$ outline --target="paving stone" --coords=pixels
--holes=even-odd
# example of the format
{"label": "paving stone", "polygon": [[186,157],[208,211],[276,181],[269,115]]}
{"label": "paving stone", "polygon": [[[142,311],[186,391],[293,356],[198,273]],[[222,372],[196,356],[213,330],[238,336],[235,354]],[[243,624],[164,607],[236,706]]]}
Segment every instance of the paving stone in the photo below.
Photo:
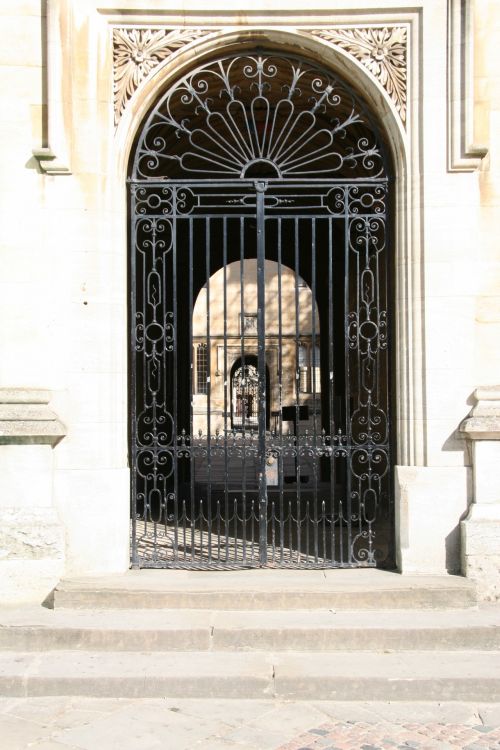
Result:
{"label": "paving stone", "polygon": [[[39,742],[38,741],[33,744],[31,743],[21,750],[82,750],[78,747],[60,743],[50,739],[48,740],[43,740]],[[20,745],[19,748],[17,746],[10,748],[7,750],[20,750]]]}
{"label": "paving stone", "polygon": [[269,730],[247,725],[229,733],[226,738],[236,743],[243,742],[249,744],[253,744],[261,750],[273,750],[284,740],[283,733],[287,731],[285,726],[282,732]]}
{"label": "paving stone", "polygon": [[[298,701],[159,699],[150,700],[67,698],[0,698],[0,750],[163,750],[170,748],[177,750],[494,750],[500,750],[500,722],[463,724],[458,718],[460,714],[465,722],[484,713],[494,717],[499,706],[463,704],[452,706],[432,704],[418,706],[415,714],[425,716],[425,722],[413,715],[411,702],[393,714],[391,704],[349,704],[350,716],[344,704]],[[442,716],[454,717],[454,721],[441,721]]]}

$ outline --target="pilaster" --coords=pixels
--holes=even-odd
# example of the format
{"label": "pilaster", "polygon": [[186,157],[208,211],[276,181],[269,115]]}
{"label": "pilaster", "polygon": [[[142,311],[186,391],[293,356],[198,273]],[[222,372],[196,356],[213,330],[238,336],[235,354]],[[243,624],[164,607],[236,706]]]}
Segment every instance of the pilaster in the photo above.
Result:
{"label": "pilaster", "polygon": [[461,522],[462,562],[462,570],[465,575],[477,582],[479,594],[484,599],[500,599],[500,483],[499,479],[500,459],[500,385],[477,388],[474,393],[475,403],[470,414],[462,424],[460,430],[470,442],[473,471],[473,500],[466,519]]}
{"label": "pilaster", "polygon": [[64,533],[52,498],[53,472],[53,448],[64,436],[67,431],[49,407],[50,391],[30,388],[0,388],[0,600],[4,603],[33,600],[40,602],[50,593],[62,574],[64,563]]}

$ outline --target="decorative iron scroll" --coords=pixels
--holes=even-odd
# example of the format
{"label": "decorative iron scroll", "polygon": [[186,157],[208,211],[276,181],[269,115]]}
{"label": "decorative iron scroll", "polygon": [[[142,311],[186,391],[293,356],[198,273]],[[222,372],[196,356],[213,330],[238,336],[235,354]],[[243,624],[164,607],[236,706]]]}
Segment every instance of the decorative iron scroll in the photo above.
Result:
{"label": "decorative iron scroll", "polygon": [[138,87],[154,69],[174,52],[187,44],[208,34],[210,30],[196,29],[159,29],[114,27],[113,32],[113,47],[114,79],[113,83],[114,97],[115,125],[117,124],[128,102]]}
{"label": "decorative iron scroll", "polygon": [[[248,180],[229,183],[194,183],[135,182],[130,185],[133,251],[132,357],[135,365],[132,395],[133,550],[137,564],[147,567],[235,568],[261,565],[257,471],[262,451],[248,401],[238,402],[237,395],[248,396],[247,384],[231,382],[231,361],[251,348],[241,324],[242,305],[235,305],[233,337],[229,339],[210,304],[206,309],[207,391],[195,394],[190,359],[195,291],[209,286],[225,255],[215,256],[226,243],[225,263],[242,257],[256,231],[256,189]],[[321,301],[322,321],[315,331],[323,370],[316,387],[320,411],[311,410],[307,426],[290,423],[279,412],[266,431],[265,459],[279,469],[267,488],[267,564],[282,567],[339,567],[372,566],[387,561],[391,523],[388,318],[386,216],[387,180],[349,182],[270,183],[264,200],[266,234],[280,240],[279,251],[271,241],[267,249],[282,270],[293,268],[298,296],[300,275],[310,269],[315,279],[310,292]],[[271,373],[271,388],[286,391],[286,382],[299,374],[299,354],[284,353],[291,340],[297,348],[303,338],[297,331],[285,342],[271,323],[265,335],[266,350],[276,343],[279,367]],[[202,396],[204,430],[195,427],[193,408]],[[224,285],[229,301],[239,294],[242,278]],[[209,424],[222,407],[222,427]],[[282,300],[277,298],[277,320],[285,316]],[[302,406],[302,395],[297,392],[292,408]],[[310,239],[314,231],[316,251],[312,253]],[[245,374],[255,381],[254,366]],[[200,276],[195,286],[196,262]]]}
{"label": "decorative iron scroll", "polygon": [[317,29],[309,32],[334,45],[342,48],[362,63],[379,82],[389,95],[404,124],[406,120],[407,96],[407,30],[405,26],[383,27]]}
{"label": "decorative iron scroll", "polygon": [[229,56],[200,67],[180,79],[160,100],[146,122],[137,147],[132,174],[133,179],[237,178],[259,176],[265,169],[267,175],[284,179],[319,178],[377,178],[384,173],[383,153],[365,107],[356,94],[343,82],[316,66],[293,57],[270,54],[253,56]]}
{"label": "decorative iron scroll", "polygon": [[[147,567],[350,567],[390,563],[392,523],[389,398],[387,197],[389,184],[388,169],[378,130],[360,98],[341,80],[316,65],[293,56],[262,52],[257,55],[228,55],[202,65],[173,84],[152,109],[139,134],[130,173],[130,313],[132,564]],[[300,347],[306,345],[311,353],[309,377],[301,379]],[[193,352],[204,345],[199,363]]]}

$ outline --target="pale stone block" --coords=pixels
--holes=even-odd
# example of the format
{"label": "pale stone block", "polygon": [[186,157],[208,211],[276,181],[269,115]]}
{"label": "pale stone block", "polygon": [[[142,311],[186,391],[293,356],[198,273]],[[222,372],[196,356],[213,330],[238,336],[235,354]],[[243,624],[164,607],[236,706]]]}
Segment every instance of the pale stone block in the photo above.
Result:
{"label": "pale stone block", "polygon": [[468,506],[468,470],[464,467],[421,467],[395,466],[395,494],[397,564],[401,573],[426,573],[441,574],[447,571],[455,573],[460,570],[460,550],[459,523]]}
{"label": "pale stone block", "polygon": [[107,423],[100,422],[96,423],[85,423],[73,423],[70,432],[55,454],[55,465],[57,469],[102,469],[107,468],[114,469],[121,468],[126,465],[127,455],[127,422]]}
{"label": "pale stone block", "polygon": [[475,246],[474,238],[477,238],[478,224],[478,217],[476,212],[472,210],[458,212],[456,206],[426,206],[425,210],[426,224],[426,257],[432,258],[433,261],[444,260],[453,263],[460,259],[467,260],[470,256],[471,251]]}
{"label": "pale stone block", "polygon": [[482,555],[484,557],[500,557],[500,515],[497,519],[485,518],[475,518],[475,512],[478,505],[474,504],[474,509],[463,523],[466,531],[465,555],[467,557],[471,555],[477,557]]}
{"label": "pale stone block", "polygon": [[79,252],[71,251],[69,274],[69,293],[71,302],[92,304],[97,302],[122,303],[126,286],[126,270],[123,263],[123,259],[116,254],[112,254],[94,249],[93,251]]}
{"label": "pale stone block", "polygon": [[475,281],[477,269],[471,259],[466,260],[462,259],[451,264],[445,261],[437,262],[427,262],[425,266],[425,289],[427,297],[445,297],[449,298],[458,297],[462,298],[471,296],[475,290],[476,285]]}
{"label": "pale stone block", "polygon": [[51,405],[60,416],[62,421],[69,424],[98,423],[127,423],[128,409],[127,372],[113,372],[111,373],[69,373],[65,375],[65,390],[52,392]]}
{"label": "pale stone block", "polygon": [[54,331],[51,323],[41,326],[41,330],[35,331],[34,322],[26,317],[23,311],[14,311],[0,303],[0,320],[10,319],[10,331],[0,329],[0,350],[3,354],[0,364],[0,378],[2,382],[22,382],[27,386],[31,385],[36,386],[41,382],[57,382],[57,369],[53,354],[52,347]]}
{"label": "pale stone block", "polygon": [[[64,534],[58,516],[52,507],[39,507],[19,506],[11,508],[0,508],[0,603],[7,604],[30,601],[40,603],[48,596],[63,573],[64,567]],[[34,503],[40,502],[38,491],[34,491],[32,499]],[[23,445],[22,450],[27,450]]]}
{"label": "pale stone block", "polygon": [[0,561],[7,560],[34,560],[55,559],[63,560],[64,554],[64,538],[59,520],[53,508],[26,508],[6,508],[0,509]]}
{"label": "pale stone block", "polygon": [[[476,300],[477,311],[476,316],[477,322],[480,324],[488,324],[491,329],[491,324],[498,324],[500,320],[500,311],[499,296],[493,290],[491,294],[485,294],[481,293]],[[490,330],[490,342],[494,342],[496,340],[493,331]],[[489,347],[485,347],[486,352],[491,345],[491,343]]]}
{"label": "pale stone block", "polygon": [[66,348],[64,352],[64,361],[62,365],[67,372],[92,372],[96,373],[111,372],[122,373],[126,371],[126,355],[127,317],[125,304],[115,305],[104,303],[97,303],[85,305],[74,303],[68,306],[66,319],[60,321],[60,335],[66,342]]}
{"label": "pale stone block", "polygon": [[52,461],[53,453],[50,445],[1,445],[0,450],[0,508],[19,508],[50,507],[52,503]]}
{"label": "pale stone block", "polygon": [[462,569],[464,574],[476,582],[480,598],[488,600],[500,599],[500,504],[484,504],[473,503],[467,518],[461,523],[462,563]]}
{"label": "pale stone block", "polygon": [[31,108],[33,103],[28,96],[24,99],[19,98],[10,100],[5,96],[6,106],[0,113],[0,134],[4,137],[8,136],[10,143],[16,144],[20,149],[25,147],[25,135],[30,129],[29,124]]}
{"label": "pale stone block", "polygon": [[500,598],[500,492],[498,488],[498,468],[500,464],[500,385],[477,388],[474,392],[474,405],[469,416],[460,425],[461,432],[470,440],[473,463],[474,485],[474,500],[467,518],[461,523],[462,549],[462,567],[465,574],[477,582],[480,595],[486,598]]}
{"label": "pale stone block", "polygon": [[482,380],[485,382],[495,382],[499,379],[500,367],[500,347],[496,345],[500,338],[500,322],[496,323],[487,320],[483,325],[479,324],[476,328],[476,355],[474,365],[474,373],[475,381]]}
{"label": "pale stone block", "polygon": [[[43,6],[41,6],[39,0],[16,0],[15,7],[15,15],[21,23],[22,21],[22,17],[27,16],[35,16],[38,18],[45,15],[43,11]],[[4,4],[0,4],[0,16],[14,16],[12,3],[6,3]]]}
{"label": "pale stone block", "polygon": [[39,18],[27,15],[21,17],[13,15],[2,15],[2,31],[5,39],[9,39],[9,44],[0,45],[0,65],[33,66],[41,66],[42,57],[41,44],[41,23]]}
{"label": "pale stone block", "polygon": [[[473,444],[474,478],[474,495],[476,503],[498,503],[500,509],[500,483],[499,479],[500,461],[500,440],[475,440]],[[500,415],[497,419],[499,434],[500,432]],[[500,536],[496,544],[500,550]]]}
{"label": "pale stone block", "polygon": [[458,425],[460,420],[460,415],[457,413],[456,417],[451,417],[440,419],[429,418],[425,421],[426,449],[428,463],[434,466],[462,466],[468,462],[468,457],[466,453],[466,444],[461,433],[458,429]]}
{"label": "pale stone block", "polygon": [[430,369],[449,368],[451,377],[455,366],[462,371],[465,362],[473,362],[474,340],[475,328],[474,324],[475,300],[473,296],[466,297],[458,296],[427,297],[425,303],[426,333],[425,337],[426,363]]}
{"label": "pale stone block", "polygon": [[130,480],[129,469],[122,469],[55,471],[54,492],[56,506],[66,531],[66,575],[81,575],[104,572],[122,572],[129,568],[130,504]]}
{"label": "pale stone block", "polygon": [[[50,202],[60,214],[68,210],[68,220],[72,211],[101,210],[103,198],[106,188],[106,180],[103,176],[96,174],[91,177],[82,179],[80,175],[71,174],[63,181],[52,181],[46,185],[46,191],[47,197]],[[66,229],[70,228],[67,223]]]}
{"label": "pale stone block", "polygon": [[[460,206],[471,210],[471,195],[478,197],[478,186],[477,177],[472,173],[447,173],[442,170],[434,170],[437,161],[433,161],[433,152],[430,148],[429,166],[426,170],[426,176],[424,198],[426,209],[430,207],[446,207],[455,209]],[[449,272],[453,273],[453,268],[449,268]],[[431,262],[435,259],[432,255]]]}
{"label": "pale stone block", "polygon": [[437,419],[448,420],[453,429],[463,418],[465,398],[474,391],[475,384],[468,369],[457,369],[450,371],[444,362],[444,367],[436,368],[427,368],[425,382],[426,387],[425,398],[426,418],[431,419]]}
{"label": "pale stone block", "polygon": [[[487,601],[492,601],[500,599],[500,554],[492,555],[487,557],[483,554],[478,555],[465,555],[463,569],[464,574],[476,582],[478,598]],[[462,536],[462,544],[467,544],[466,537]],[[497,541],[500,533],[500,526],[497,530]],[[462,529],[466,528],[467,524],[463,523]]]}
{"label": "pale stone block", "polygon": [[62,559],[46,559],[40,560],[0,560],[0,603],[5,605],[30,602],[40,604],[49,596],[59,581],[64,571],[64,564]]}

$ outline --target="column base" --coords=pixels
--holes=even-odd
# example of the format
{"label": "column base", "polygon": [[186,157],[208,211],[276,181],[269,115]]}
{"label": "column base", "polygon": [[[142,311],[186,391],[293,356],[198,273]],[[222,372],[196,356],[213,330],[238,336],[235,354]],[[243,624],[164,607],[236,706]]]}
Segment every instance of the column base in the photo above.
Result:
{"label": "column base", "polygon": [[41,603],[53,589],[64,572],[64,533],[54,509],[44,508],[0,509],[0,600],[5,604],[25,602],[34,602]]}
{"label": "column base", "polygon": [[477,584],[478,598],[491,601],[500,599],[500,505],[485,503],[473,503],[468,515],[461,525],[462,573]]}
{"label": "column base", "polygon": [[397,565],[400,573],[419,574],[460,574],[460,542],[459,521],[466,511],[468,504],[468,469],[464,467],[423,467],[395,466],[395,510]]}

